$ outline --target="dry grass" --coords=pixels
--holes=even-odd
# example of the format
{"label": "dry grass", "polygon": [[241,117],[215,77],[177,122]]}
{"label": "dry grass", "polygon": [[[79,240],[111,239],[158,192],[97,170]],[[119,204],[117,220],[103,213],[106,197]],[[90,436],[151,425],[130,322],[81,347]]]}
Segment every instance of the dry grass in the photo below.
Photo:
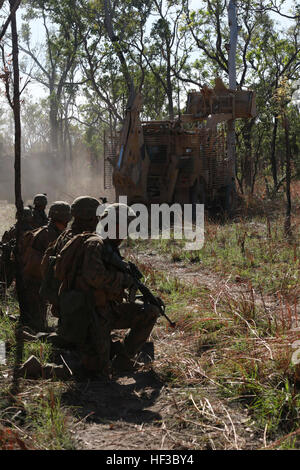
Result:
{"label": "dry grass", "polygon": [[[152,334],[156,351],[153,369],[164,385],[152,406],[161,416],[160,422],[136,424],[124,421],[118,430],[114,422],[100,424],[95,430],[102,435],[105,428],[106,446],[113,446],[116,438],[120,441],[127,436],[132,449],[150,448],[171,449],[298,449],[300,418],[300,368],[292,364],[293,343],[300,338],[299,311],[299,263],[300,255],[296,240],[284,242],[281,235],[283,218],[281,200],[271,202],[260,198],[248,200],[245,215],[236,225],[208,223],[206,236],[211,249],[207,252],[207,268],[212,272],[206,277],[203,258],[193,259],[185,258],[176,264],[170,255],[178,255],[172,243],[163,246],[151,245],[152,256],[143,258],[139,243],[126,251],[138,263],[145,276],[147,285],[163,298],[167,306],[167,313],[177,324],[175,329],[170,328],[164,318],[160,319]],[[74,427],[74,421],[66,419],[65,413],[73,418],[72,408],[60,402],[61,390],[57,389],[57,400],[47,394],[43,382],[33,384],[26,380],[17,402],[11,411],[5,408],[4,423],[17,431],[26,444],[37,435],[45,437],[38,441],[39,448],[50,448],[45,439],[46,435],[53,448],[71,445],[61,439],[61,429],[68,429],[77,435],[80,427],[84,425],[83,435],[87,439],[92,439],[89,422],[82,416]],[[83,399],[97,400],[96,395],[87,395],[91,386],[88,382],[79,393]],[[34,408],[28,414],[31,424],[16,420],[35,402]],[[145,389],[132,390],[132,395],[139,400],[149,392]],[[299,215],[293,214],[294,234],[299,232]],[[42,411],[45,416],[49,410],[50,419],[37,427]],[[250,220],[250,215],[258,211],[260,216]],[[296,184],[292,189],[296,195],[299,189]],[[233,226],[237,229],[228,237]]]}
{"label": "dry grass", "polygon": [[[171,418],[170,427],[175,430],[183,422],[188,422],[197,436],[197,445],[215,449],[260,448],[267,447],[276,436],[292,432],[299,426],[300,397],[298,387],[300,370],[291,363],[292,344],[300,338],[298,303],[298,292],[288,296],[277,293],[277,301],[255,291],[250,283],[242,290],[235,289],[226,278],[221,285],[197,292],[199,297],[187,295],[188,301],[184,307],[181,297],[181,309],[177,320],[177,329],[171,333],[168,329],[156,329],[154,337],[158,353],[155,363],[155,369],[172,389],[175,396],[184,394],[189,403],[185,408],[175,407],[174,414],[176,409],[181,411],[175,425]],[[218,413],[210,414],[210,424],[200,421],[201,411],[206,399],[210,400],[213,409],[217,409]],[[279,440],[292,448],[298,445],[298,434],[294,433],[292,442],[283,437]],[[204,428],[209,436],[209,443],[203,444],[203,436]],[[212,427],[213,436],[205,426]],[[187,294],[192,287],[186,284]],[[166,271],[170,269],[167,264]]]}

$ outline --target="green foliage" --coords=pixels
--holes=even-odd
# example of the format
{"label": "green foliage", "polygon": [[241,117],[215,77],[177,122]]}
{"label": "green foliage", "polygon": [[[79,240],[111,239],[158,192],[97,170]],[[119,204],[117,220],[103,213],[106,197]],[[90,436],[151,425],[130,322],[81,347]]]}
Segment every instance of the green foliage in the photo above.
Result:
{"label": "green foliage", "polygon": [[[229,36],[227,4],[224,0],[203,0],[193,7],[190,0],[155,1],[129,0],[114,3],[111,12],[111,21],[115,37],[111,41],[105,22],[105,4],[104,0],[84,1],[33,0],[24,2],[21,31],[22,41],[44,68],[40,69],[35,61],[34,77],[49,88],[49,105],[62,127],[67,125],[66,117],[75,114],[87,130],[80,128],[86,142],[98,159],[102,151],[102,137],[104,129],[117,129],[123,119],[128,96],[128,79],[124,74],[124,66],[137,89],[141,88],[143,96],[143,119],[172,119],[183,105],[187,89],[197,87],[204,83],[212,85],[216,76],[220,76],[226,84],[228,75],[227,67]],[[249,183],[245,175],[251,170],[250,182],[253,191],[256,175],[271,176],[274,163],[269,160],[273,144],[274,117],[278,112],[275,98],[281,80],[284,76],[292,89],[299,76],[299,47],[297,39],[299,32],[299,18],[289,21],[289,27],[282,32],[271,15],[269,1],[255,2],[248,0],[237,4],[239,31],[236,60],[238,85],[248,87],[256,91],[257,116],[249,127],[245,121],[237,120],[237,175],[242,191]],[[298,172],[300,164],[298,134],[300,118],[296,109],[289,105],[287,110],[292,116],[291,138],[293,142],[292,155],[294,166]],[[278,166],[278,179],[284,174],[283,157],[285,150],[281,129],[279,129],[275,141],[275,159]],[[46,26],[43,49],[33,47],[31,25],[34,20]],[[125,63],[120,63],[120,53],[123,57]],[[49,79],[50,75],[53,83],[51,89]],[[246,160],[250,160],[250,170]]]}
{"label": "green foliage", "polygon": [[67,428],[67,418],[66,413],[61,404],[59,389],[57,392],[54,388],[50,387],[46,392],[41,394],[36,400],[28,405],[27,410],[27,422],[30,427],[37,445],[47,449],[48,450],[74,450],[75,446],[72,440],[72,438]]}

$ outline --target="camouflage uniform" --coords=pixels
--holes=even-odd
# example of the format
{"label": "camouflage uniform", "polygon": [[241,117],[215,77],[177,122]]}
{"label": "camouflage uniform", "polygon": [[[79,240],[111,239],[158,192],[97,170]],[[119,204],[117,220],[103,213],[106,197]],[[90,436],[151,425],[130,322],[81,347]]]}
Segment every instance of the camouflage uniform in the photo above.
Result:
{"label": "camouflage uniform", "polygon": [[98,225],[98,220],[96,216],[96,212],[100,202],[95,198],[87,196],[83,196],[75,199],[71,207],[71,215],[73,218],[70,228],[66,230],[62,233],[57,241],[56,246],[57,246],[56,251],[58,252],[64,247],[66,243],[70,240],[76,235],[86,232],[93,233],[96,229],[97,223]]}
{"label": "camouflage uniform", "polygon": [[136,302],[125,302],[126,295],[125,288],[130,287],[133,282],[123,273],[105,263],[108,240],[104,242],[99,236],[91,236],[85,243],[85,253],[80,273],[75,282],[75,288],[89,293],[95,306],[99,331],[96,346],[93,340],[95,335],[92,330],[94,326],[93,321],[89,327],[86,344],[82,348],[86,356],[84,360],[93,363],[98,359],[100,370],[107,371],[111,354],[110,349],[111,345],[110,334],[113,329],[130,329],[125,338],[122,347],[122,354],[130,358],[134,357],[146,341],[152,330],[159,314],[157,307]]}
{"label": "camouflage uniform", "polygon": [[[126,295],[125,289],[131,287],[133,283],[131,276],[117,270],[107,262],[108,245],[119,254],[118,249],[108,240],[103,240],[98,234],[86,234],[83,246],[83,254],[75,274],[70,282],[64,278],[60,287],[61,307],[61,319],[59,331],[60,336],[67,341],[75,343],[82,355],[82,363],[88,370],[101,372],[105,375],[109,373],[110,361],[117,351],[117,358],[125,358],[125,362],[130,361],[141,348],[149,336],[160,312],[158,308],[152,305],[135,302],[124,302]],[[112,350],[111,333],[113,329],[130,329],[122,344],[118,344],[118,351]],[[77,293],[81,293],[85,297],[78,297],[75,301]],[[68,245],[74,242],[74,238],[69,241]],[[67,232],[61,238],[67,238]],[[81,302],[81,307],[77,307]],[[73,325],[76,320],[77,325]],[[66,243],[64,252],[67,248]]]}
{"label": "camouflage uniform", "polygon": [[39,194],[34,197],[33,204],[34,204],[33,213],[33,229],[34,229],[47,225],[48,221],[48,218],[45,212],[45,208],[46,208],[48,202],[47,198],[45,194]]}
{"label": "camouflage uniform", "polygon": [[47,313],[47,304],[41,297],[39,293],[42,279],[41,268],[41,263],[45,252],[49,245],[55,241],[62,232],[63,227],[59,228],[59,223],[67,224],[70,219],[70,205],[62,201],[57,201],[51,205],[49,212],[49,223],[45,226],[34,231],[33,235],[33,239],[29,248],[23,254],[23,278],[25,297],[26,312],[24,314],[23,324],[30,327],[33,331],[44,331],[47,327],[47,323],[46,319]]}
{"label": "camouflage uniform", "polygon": [[14,254],[13,254],[16,238],[16,234],[18,226],[20,226],[20,238],[19,242],[21,245],[23,234],[32,229],[32,212],[30,207],[24,207],[22,217],[23,218],[19,221],[7,231],[3,234],[1,242],[0,271],[0,291],[4,290],[9,287],[12,283],[15,277],[15,269]]}
{"label": "camouflage uniform", "polygon": [[11,227],[8,231],[5,231],[2,237],[2,243],[7,243],[14,239],[16,239],[16,230],[18,225],[20,225],[21,232],[25,233],[23,232],[29,231],[33,229],[33,215],[31,209],[31,208],[26,206],[23,210],[22,218],[20,222],[16,222],[16,224]]}

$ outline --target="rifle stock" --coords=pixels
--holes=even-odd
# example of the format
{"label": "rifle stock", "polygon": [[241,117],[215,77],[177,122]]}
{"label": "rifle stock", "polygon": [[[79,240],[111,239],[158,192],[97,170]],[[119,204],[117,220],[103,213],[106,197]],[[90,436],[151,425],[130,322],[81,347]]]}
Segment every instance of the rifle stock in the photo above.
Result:
{"label": "rifle stock", "polygon": [[161,316],[165,317],[169,323],[171,327],[175,328],[176,323],[170,320],[170,318],[166,315],[165,310],[165,306],[161,300],[152,293],[148,287],[143,284],[140,280],[143,276],[135,264],[131,262],[124,262],[116,253],[112,252],[110,254],[109,261],[115,268],[123,272],[129,274],[133,278],[135,286],[141,293],[144,299],[144,301],[156,306],[159,308]]}

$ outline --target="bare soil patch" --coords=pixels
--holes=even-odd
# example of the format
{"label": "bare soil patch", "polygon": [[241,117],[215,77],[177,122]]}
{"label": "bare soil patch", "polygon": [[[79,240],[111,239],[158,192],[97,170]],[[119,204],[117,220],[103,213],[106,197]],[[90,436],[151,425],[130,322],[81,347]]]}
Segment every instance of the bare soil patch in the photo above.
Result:
{"label": "bare soil patch", "polygon": [[[203,399],[198,402],[194,401],[194,405],[198,410],[199,418],[195,420],[186,418],[185,411],[188,401],[193,400],[194,386],[187,390],[169,388],[162,383],[153,371],[140,371],[130,376],[122,377],[112,382],[98,382],[80,383],[73,386],[62,396],[63,404],[74,407],[77,420],[72,427],[72,433],[78,449],[95,450],[166,450],[251,449],[263,446],[263,437],[256,435],[250,425],[251,421],[247,413],[243,413],[235,407],[215,397],[214,387],[202,388]],[[184,398],[187,392],[191,395],[189,399]]]}

